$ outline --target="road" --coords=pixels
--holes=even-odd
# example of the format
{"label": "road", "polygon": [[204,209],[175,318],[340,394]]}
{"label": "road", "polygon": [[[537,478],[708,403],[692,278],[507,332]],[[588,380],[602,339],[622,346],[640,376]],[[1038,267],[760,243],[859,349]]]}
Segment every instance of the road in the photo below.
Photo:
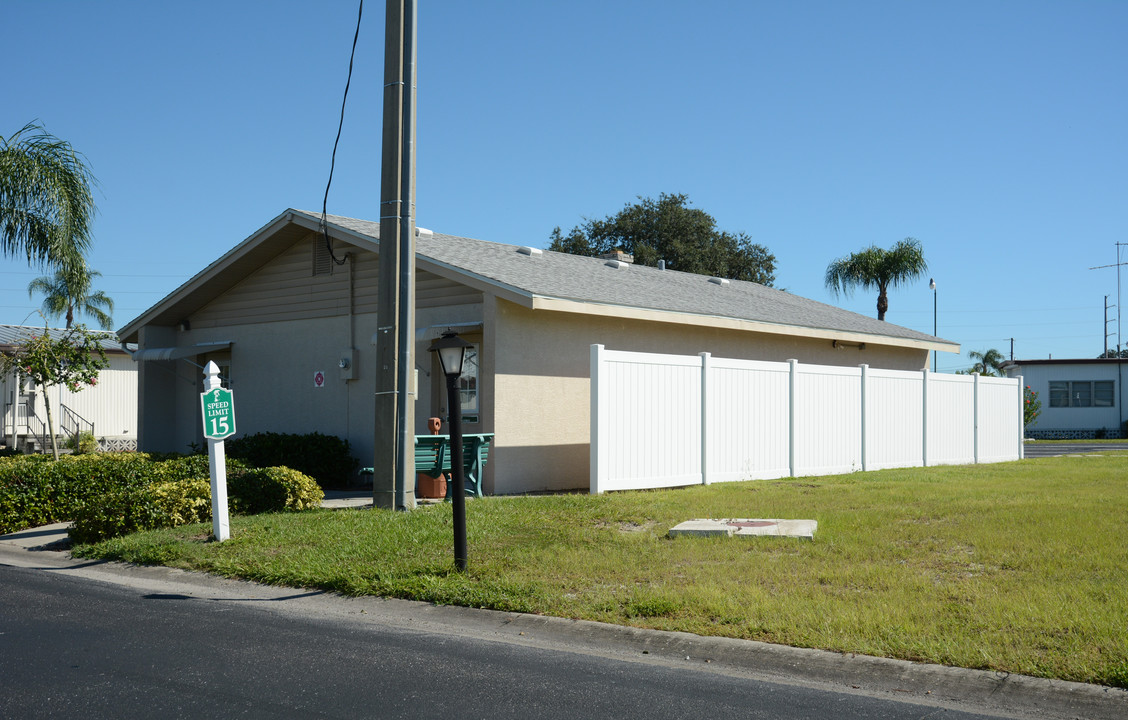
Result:
{"label": "road", "polygon": [[1128,693],[1089,686],[751,643],[540,617],[372,598],[344,598],[320,592],[268,587],[173,570],[76,561],[59,552],[15,550],[0,541],[0,718],[79,717],[88,720],[113,717],[528,718],[875,718],[1123,718],[1128,707]]}
{"label": "road", "polygon": [[[0,629],[5,646],[0,656],[0,676],[5,680],[0,707],[2,717],[206,717],[621,718],[754,717],[920,718],[921,707],[872,697],[844,695],[807,688],[789,687],[702,671],[498,643],[485,643],[451,634],[418,633],[335,620],[320,620],[177,594],[144,593],[34,570],[5,568],[0,593]],[[943,718],[985,717],[949,711]]]}
{"label": "road", "polygon": [[1121,443],[1087,443],[1081,440],[1074,443],[1025,443],[1024,452],[1026,458],[1048,457],[1072,454],[1087,453],[1097,453],[1118,450],[1116,451],[1128,450],[1128,441]]}

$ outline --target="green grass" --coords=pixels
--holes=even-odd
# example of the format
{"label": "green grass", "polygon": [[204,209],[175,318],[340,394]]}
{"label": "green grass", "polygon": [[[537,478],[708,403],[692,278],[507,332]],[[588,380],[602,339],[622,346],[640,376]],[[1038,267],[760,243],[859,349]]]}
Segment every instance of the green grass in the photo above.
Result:
{"label": "green grass", "polygon": [[[165,564],[272,583],[577,618],[1128,687],[1128,453],[1097,457],[1051,458],[991,465],[895,470],[826,477],[736,483],[662,491],[485,499],[468,502],[469,572],[453,571],[450,505],[438,505],[407,513],[366,510],[319,511],[232,518],[232,539],[223,543],[207,542],[209,528],[199,525],[140,534],[75,549],[80,556]],[[820,526],[813,541],[779,538],[667,538],[669,527],[692,517],[816,518]]]}
{"label": "green grass", "polygon": [[1046,445],[1053,444],[1115,444],[1127,442],[1124,438],[1091,438],[1089,439],[1026,439],[1025,444],[1042,444]]}

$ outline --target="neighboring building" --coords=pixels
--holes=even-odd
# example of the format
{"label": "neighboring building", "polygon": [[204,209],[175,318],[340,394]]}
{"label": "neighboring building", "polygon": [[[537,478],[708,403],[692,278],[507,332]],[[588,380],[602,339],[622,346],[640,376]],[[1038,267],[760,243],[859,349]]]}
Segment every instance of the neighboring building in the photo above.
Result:
{"label": "neighboring building", "polygon": [[[485,491],[500,494],[588,487],[590,345],[600,343],[611,349],[687,354],[708,351],[719,357],[774,360],[918,370],[927,366],[929,350],[960,352],[957,344],[760,285],[464,238],[421,232],[417,236],[415,342],[417,380],[416,433],[423,434],[428,416],[446,417],[446,391],[436,360],[426,348],[449,326],[475,345],[474,371],[463,379],[465,433],[495,433],[485,478]],[[336,257],[349,256],[345,265],[333,264],[318,228],[320,214],[288,209],[119,331],[122,341],[138,343],[140,445],[142,450],[181,451],[203,442],[199,406],[203,364],[216,360],[235,392],[238,433],[315,431],[347,438],[362,465],[373,465],[378,223],[333,216],[326,218]]]}
{"label": "neighboring building", "polygon": [[[45,393],[50,402],[53,424],[60,444],[68,437],[85,430],[94,433],[102,450],[137,450],[137,368],[127,349],[120,344],[112,333],[103,333],[100,342],[110,366],[100,372],[97,385],[73,392],[63,386],[37,387],[30,379],[12,374],[0,379],[0,389],[4,402],[2,433],[6,447],[16,447],[29,452],[49,452],[50,442],[44,403]],[[7,353],[30,337],[43,333],[43,327],[0,325],[0,353]],[[57,338],[67,331],[53,328],[48,331]]]}
{"label": "neighboring building", "polygon": [[1003,367],[1008,377],[1023,376],[1024,384],[1038,394],[1041,405],[1040,415],[1027,427],[1026,436],[1037,439],[1115,437],[1128,437],[1125,426],[1128,416],[1125,412],[1125,402],[1128,398],[1124,391],[1123,379],[1128,378],[1128,359],[1098,358],[1094,359],[1075,359],[1017,360],[1004,363]]}

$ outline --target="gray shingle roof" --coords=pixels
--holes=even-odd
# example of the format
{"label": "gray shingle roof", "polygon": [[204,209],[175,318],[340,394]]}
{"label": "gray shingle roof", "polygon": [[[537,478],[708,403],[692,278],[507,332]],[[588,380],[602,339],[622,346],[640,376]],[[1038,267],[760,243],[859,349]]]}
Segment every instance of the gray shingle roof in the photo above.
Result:
{"label": "gray shingle roof", "polygon": [[[521,253],[516,246],[435,233],[432,237],[419,236],[415,247],[419,256],[535,297],[552,298],[580,302],[740,320],[775,325],[854,333],[925,342],[948,342],[920,332],[755,283],[733,280],[723,284],[712,283],[707,276],[633,265],[620,269],[609,266],[605,260],[548,251],[532,256]],[[328,214],[328,223],[378,241],[379,223]],[[321,213],[296,211],[318,222]]]}
{"label": "gray shingle roof", "polygon": [[[33,336],[42,335],[43,327],[16,325],[0,325],[0,348],[8,347],[22,344]],[[124,352],[123,347],[114,333],[94,331],[99,337],[99,343],[106,352]],[[66,329],[56,328],[50,328],[48,332],[55,339],[59,339],[66,333]]]}

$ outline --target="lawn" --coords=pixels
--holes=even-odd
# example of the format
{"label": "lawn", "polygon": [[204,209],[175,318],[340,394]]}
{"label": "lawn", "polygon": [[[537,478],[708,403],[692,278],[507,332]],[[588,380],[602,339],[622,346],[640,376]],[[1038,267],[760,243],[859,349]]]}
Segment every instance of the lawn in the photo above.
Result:
{"label": "lawn", "polygon": [[[1128,452],[1100,457],[1049,458],[991,465],[908,469],[641,492],[480,499],[468,502],[469,572],[453,571],[450,505],[436,505],[408,513],[368,510],[329,510],[232,518],[232,540],[208,542],[209,526],[198,525],[145,533],[74,549],[80,556],[164,564],[272,583],[568,617],[1128,687]],[[669,527],[692,517],[812,518],[820,523],[813,541],[783,538],[667,538]]]}

